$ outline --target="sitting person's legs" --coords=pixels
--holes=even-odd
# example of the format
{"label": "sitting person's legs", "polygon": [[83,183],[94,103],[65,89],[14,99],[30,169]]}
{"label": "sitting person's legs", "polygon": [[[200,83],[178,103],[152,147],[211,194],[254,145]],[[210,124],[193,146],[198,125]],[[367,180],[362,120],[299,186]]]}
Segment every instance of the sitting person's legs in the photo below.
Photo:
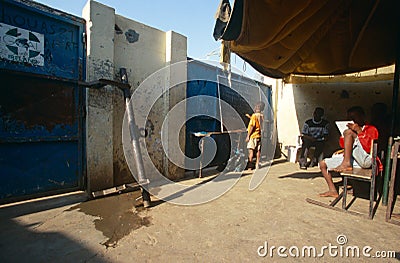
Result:
{"label": "sitting person's legs", "polygon": [[343,154],[334,155],[330,158],[325,159],[319,162],[320,167],[322,174],[326,181],[328,185],[328,191],[320,194],[320,196],[329,197],[337,197],[338,195],[337,191],[334,185],[330,171],[331,170],[338,172],[349,171],[353,169],[353,164],[357,167],[364,167],[368,165],[368,158],[364,158],[361,156],[365,156],[365,152],[360,143],[354,131],[349,129],[344,132],[344,150]]}
{"label": "sitting person's legs", "polygon": [[372,156],[364,150],[358,138],[356,138],[354,144],[352,155],[352,156],[356,162],[355,164],[357,164],[362,168],[366,169],[371,168],[372,164]]}
{"label": "sitting person's legs", "polygon": [[331,173],[328,171],[328,167],[325,161],[326,160],[323,160],[319,162],[319,164],[322,174],[328,185],[328,191],[320,194],[321,197],[338,197],[338,193],[333,182]]}
{"label": "sitting person's legs", "polygon": [[313,158],[310,164],[310,167],[316,166],[321,160],[322,162],[324,155],[323,157],[324,142],[320,141],[316,141],[313,146],[315,147],[315,149],[314,153]]}
{"label": "sitting person's legs", "polygon": [[306,138],[302,138],[303,141],[300,154],[299,162],[300,168],[306,168],[307,166],[307,157],[309,150],[309,149],[312,145],[312,141]]}
{"label": "sitting person's legs", "polygon": [[357,137],[357,134],[353,131],[350,129],[348,129],[343,132],[344,142],[344,150],[343,159],[342,163],[332,170],[334,170],[338,172],[341,172],[351,170],[353,169],[351,161],[353,150],[353,146],[354,142]]}

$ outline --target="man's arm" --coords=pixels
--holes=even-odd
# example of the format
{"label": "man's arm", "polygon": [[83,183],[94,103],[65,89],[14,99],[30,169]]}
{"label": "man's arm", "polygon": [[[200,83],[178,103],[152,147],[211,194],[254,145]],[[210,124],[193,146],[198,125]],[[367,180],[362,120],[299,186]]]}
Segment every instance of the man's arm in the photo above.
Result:
{"label": "man's arm", "polygon": [[330,124],[331,123],[327,122],[324,128],[323,135],[323,140],[321,141],[327,141],[329,136]]}
{"label": "man's arm", "polygon": [[360,142],[365,151],[368,153],[371,151],[371,145],[373,140],[377,140],[379,136],[379,133],[375,126],[369,125],[364,129],[359,126],[356,123],[356,126],[353,126],[352,129],[357,135]]}
{"label": "man's arm", "polygon": [[305,139],[311,141],[315,141],[316,139],[309,135],[309,127],[307,123],[307,121],[306,121],[303,126],[302,132],[300,136],[301,136],[303,140]]}
{"label": "man's arm", "polygon": [[362,127],[361,127],[356,123],[351,123],[347,124],[347,127],[357,134],[357,135],[361,133],[362,131]]}

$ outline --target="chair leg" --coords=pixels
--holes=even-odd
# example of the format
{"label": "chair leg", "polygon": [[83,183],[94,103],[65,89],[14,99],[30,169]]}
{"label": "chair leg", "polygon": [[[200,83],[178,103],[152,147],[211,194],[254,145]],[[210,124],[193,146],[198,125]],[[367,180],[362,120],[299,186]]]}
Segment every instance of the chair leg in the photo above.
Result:
{"label": "chair leg", "polygon": [[375,173],[372,173],[372,177],[370,183],[370,197],[369,214],[369,219],[372,219],[373,217],[374,204],[375,194]]}
{"label": "chair leg", "polygon": [[345,175],[343,178],[343,188],[344,186],[343,193],[342,208],[344,210],[346,210],[346,205],[347,191],[347,187],[348,179]]}

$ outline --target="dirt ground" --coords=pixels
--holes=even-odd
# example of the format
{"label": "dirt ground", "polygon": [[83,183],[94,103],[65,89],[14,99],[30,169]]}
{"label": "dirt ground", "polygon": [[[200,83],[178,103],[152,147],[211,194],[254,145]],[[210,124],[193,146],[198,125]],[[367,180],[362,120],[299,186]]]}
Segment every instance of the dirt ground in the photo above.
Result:
{"label": "dirt ground", "polygon": [[[194,206],[180,206],[155,200],[152,208],[135,207],[135,199],[141,194],[137,191],[109,196],[84,202],[85,194],[79,193],[0,207],[0,262],[273,262],[277,261],[320,262],[322,257],[323,262],[376,262],[400,262],[400,226],[386,223],[384,219],[386,208],[380,203],[373,220],[343,212],[328,209],[307,203],[305,198],[311,198],[328,203],[332,199],[317,197],[318,193],[326,190],[326,185],[317,168],[299,170],[298,165],[280,160],[271,166],[267,176],[264,182],[255,191],[249,191],[250,174],[244,175],[232,189],[220,198],[205,204]],[[368,212],[368,200],[357,198],[349,209],[362,212]],[[393,250],[395,258],[376,259],[375,255],[388,256]],[[201,179],[189,179],[186,183],[198,184]],[[360,253],[358,258],[356,251]]]}

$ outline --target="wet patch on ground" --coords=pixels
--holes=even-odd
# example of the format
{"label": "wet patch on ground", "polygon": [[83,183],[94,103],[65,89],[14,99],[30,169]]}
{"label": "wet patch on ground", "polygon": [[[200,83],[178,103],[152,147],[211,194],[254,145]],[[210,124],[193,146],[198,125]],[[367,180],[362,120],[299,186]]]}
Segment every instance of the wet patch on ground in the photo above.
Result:
{"label": "wet patch on ground", "polygon": [[109,239],[103,243],[101,243],[107,247],[116,247],[119,240],[131,233],[133,231],[142,227],[151,225],[151,217],[140,215],[144,213],[144,207],[135,207],[136,199],[141,195],[139,191],[117,195],[91,200],[80,204],[69,209],[69,211],[73,210],[77,210],[91,216],[100,217],[94,220],[95,228],[103,233],[104,236]]}

